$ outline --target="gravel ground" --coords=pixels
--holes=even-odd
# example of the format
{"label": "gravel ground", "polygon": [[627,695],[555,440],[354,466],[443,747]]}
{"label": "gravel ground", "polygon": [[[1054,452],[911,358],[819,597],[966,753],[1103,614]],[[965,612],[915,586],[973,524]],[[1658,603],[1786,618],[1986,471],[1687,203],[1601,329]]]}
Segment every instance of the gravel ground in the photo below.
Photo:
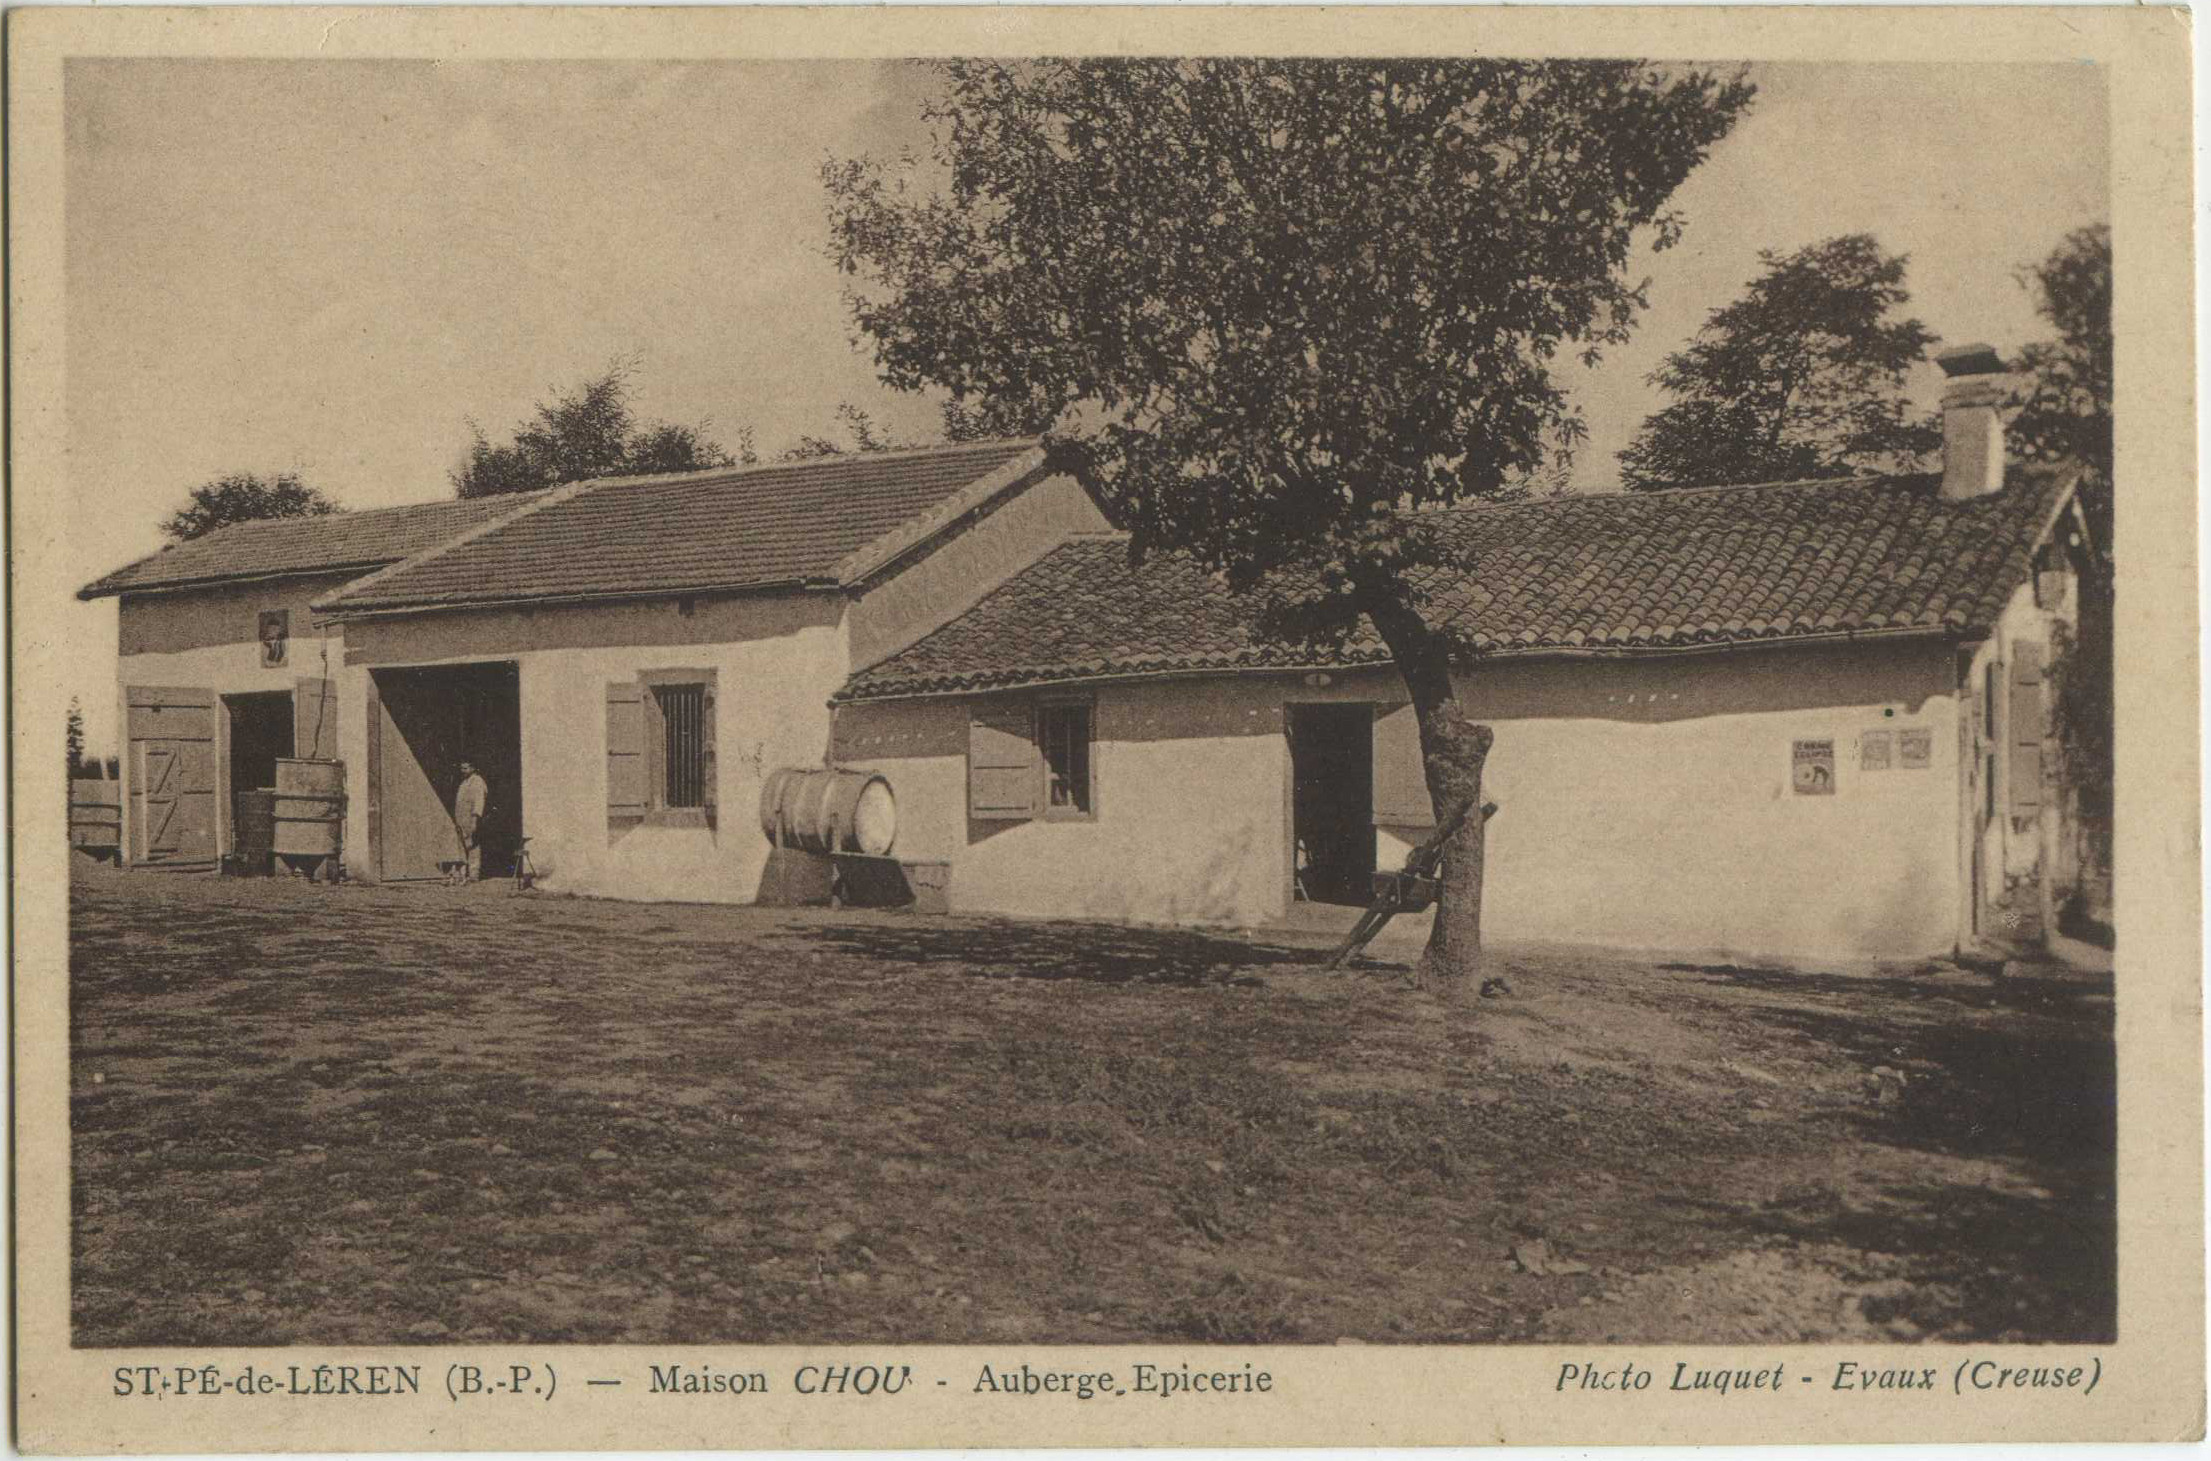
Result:
{"label": "gravel ground", "polygon": [[1653,962],[1585,951],[1494,949],[1514,994],[1455,1009],[1382,963],[1331,976],[1306,944],[1122,927],[513,897],[506,889],[330,887],[80,870],[73,881],[72,1067],[75,1342],[85,1345],[554,1341],[1567,1342],[2112,1339],[2114,1080],[2109,976],[1985,977],[1942,965],[1862,974]]}

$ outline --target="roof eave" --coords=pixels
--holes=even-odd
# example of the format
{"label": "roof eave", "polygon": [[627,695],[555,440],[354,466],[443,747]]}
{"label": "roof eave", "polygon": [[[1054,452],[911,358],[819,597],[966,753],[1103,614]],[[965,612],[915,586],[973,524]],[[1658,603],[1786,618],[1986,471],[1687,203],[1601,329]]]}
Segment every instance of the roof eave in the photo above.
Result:
{"label": "roof eave", "polygon": [[[1673,645],[1507,647],[1475,653],[1459,661],[1464,669],[1495,661],[1656,659],[1855,642],[1924,639],[1963,642],[1985,638],[1992,630],[1987,624],[1909,625]],[[1368,659],[1338,658],[1288,663],[1205,665],[1152,670],[1126,669],[1054,676],[1040,669],[1016,672],[1016,678],[966,686],[895,691],[878,695],[848,695],[842,690],[831,697],[830,704],[858,704],[903,700],[956,698],[1061,686],[1231,675],[1272,675],[1393,668],[1393,662],[1385,656]]]}
{"label": "roof eave", "polygon": [[832,578],[813,576],[739,584],[665,586],[591,593],[519,596],[483,599],[358,605],[329,601],[311,607],[325,623],[450,612],[489,612],[567,606],[649,601],[693,597],[738,597],[796,593],[841,593],[844,586]]}
{"label": "roof eave", "polygon": [[160,580],[155,582],[118,584],[102,579],[79,589],[74,596],[81,601],[89,602],[102,598],[144,593],[149,594],[189,592],[224,586],[265,582],[274,580],[344,576],[356,577],[379,569],[393,562],[389,557],[368,560],[262,572],[212,575],[187,579]]}

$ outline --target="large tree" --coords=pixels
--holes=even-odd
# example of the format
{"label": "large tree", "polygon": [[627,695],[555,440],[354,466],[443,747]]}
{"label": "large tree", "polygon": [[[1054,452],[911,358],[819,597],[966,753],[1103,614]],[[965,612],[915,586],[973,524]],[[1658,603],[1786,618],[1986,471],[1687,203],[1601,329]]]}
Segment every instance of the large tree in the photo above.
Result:
{"label": "large tree", "polygon": [[338,505],[318,490],[306,485],[296,473],[282,472],[266,476],[248,472],[226,474],[191,490],[185,505],[159,524],[163,534],[176,542],[186,542],[235,523],[272,519],[322,516],[338,510]]}
{"label": "large tree", "polygon": [[849,306],[888,383],[947,390],[962,434],[1044,431],[1050,461],[1076,477],[1142,554],[1176,549],[1260,598],[1267,633],[1316,647],[1340,644],[1365,621],[1388,646],[1416,709],[1427,782],[1440,822],[1463,815],[1446,848],[1443,902],[1423,965],[1431,974],[1471,976],[1478,966],[1484,816],[1473,813],[1492,733],[1462,714],[1450,671],[1466,649],[1427,608],[1422,573],[1447,556],[1419,511],[1494,493],[1542,466],[1548,444],[1580,436],[1580,422],[1550,367],[1562,348],[1593,352],[1625,338],[1645,296],[1626,270],[1639,247],[1674,243],[1682,226],[1667,201],[1753,96],[1741,76],[1637,62],[1061,60],[941,64],[931,154],[891,166],[864,157],[826,165],[834,258],[851,280]]}
{"label": "large tree", "polygon": [[463,462],[448,475],[457,497],[470,498],[525,491],[591,478],[679,472],[728,466],[753,459],[749,432],[739,432],[739,452],[733,455],[708,436],[710,422],[695,426],[639,420],[630,400],[631,361],[618,359],[597,377],[538,406],[534,418],[517,427],[509,444],[494,447],[478,424],[469,422],[472,439]]}
{"label": "large tree", "polygon": [[1867,470],[1914,470],[1940,445],[1940,426],[1911,407],[1906,391],[1909,373],[1936,339],[1918,320],[1898,313],[1907,305],[1906,256],[1885,254],[1872,236],[1840,236],[1788,253],[1761,251],[1762,272],[1735,301],[1713,312],[1688,346],[1668,357],[1650,379],[1673,399],[1650,417],[1620,457],[1627,486],[1642,490],[1844,476]]}

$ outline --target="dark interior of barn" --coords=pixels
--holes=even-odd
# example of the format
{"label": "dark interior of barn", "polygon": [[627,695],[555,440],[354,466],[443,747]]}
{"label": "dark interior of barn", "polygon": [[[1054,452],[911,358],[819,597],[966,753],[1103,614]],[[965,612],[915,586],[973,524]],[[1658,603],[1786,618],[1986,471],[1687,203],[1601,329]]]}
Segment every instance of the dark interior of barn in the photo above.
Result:
{"label": "dark interior of barn", "polygon": [[452,813],[464,761],[473,765],[487,785],[480,839],[484,878],[511,875],[523,825],[518,671],[512,661],[371,671],[380,707],[377,719],[378,743],[372,747],[370,793],[376,799],[377,875],[386,880],[442,877],[460,854]]}
{"label": "dark interior of barn", "polygon": [[[228,760],[227,767],[233,844],[237,841],[237,829],[254,819],[242,802],[255,791],[264,791],[275,786],[276,762],[294,755],[295,732],[293,695],[286,691],[223,696],[222,701],[227,718]],[[266,806],[264,802],[261,821],[266,823]]]}

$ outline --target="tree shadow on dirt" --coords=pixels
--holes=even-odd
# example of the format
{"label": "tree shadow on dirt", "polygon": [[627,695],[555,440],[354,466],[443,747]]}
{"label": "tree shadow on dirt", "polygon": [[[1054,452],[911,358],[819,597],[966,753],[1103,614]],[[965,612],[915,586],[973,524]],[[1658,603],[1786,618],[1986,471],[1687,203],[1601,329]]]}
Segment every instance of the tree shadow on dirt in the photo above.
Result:
{"label": "tree shadow on dirt", "polygon": [[912,922],[835,924],[790,930],[790,937],[810,939],[836,950],[870,959],[930,965],[976,977],[1194,986],[1262,987],[1265,981],[1249,971],[1255,967],[1311,963],[1317,956],[1310,950],[1255,943],[1242,938],[1182,929],[1152,929],[1100,923],[930,923],[918,919]]}
{"label": "tree shadow on dirt", "polygon": [[2116,1339],[2116,1214],[2108,1198],[1998,1191],[1959,1184],[1895,1183],[1870,1192],[1822,1191],[1748,1209],[1712,1199],[1675,1198],[1672,1204],[1697,1211],[1702,1229],[1750,1246],[1781,1240],[1814,1256],[1842,1247],[1858,1255],[1845,1276],[1863,1289],[1862,1312],[1875,1325],[1904,1319],[1926,1336],[1946,1339],[2040,1343],[2109,1343]]}
{"label": "tree shadow on dirt", "polygon": [[[1697,1201],[1712,1222],[1755,1238],[1784,1237],[1799,1245],[1841,1244],[1870,1255],[1909,1255],[1910,1292],[1868,1304],[1869,1318],[1900,1317],[1945,1336],[2099,1343],[2113,1338],[2116,1306],[2116,1069],[2109,978],[2062,971],[2000,978],[1867,978],[1719,967],[1696,972],[1802,999],[1746,1009],[1743,1017],[1844,1054],[1867,1078],[1860,1102],[1831,1115],[1867,1144],[1968,1162],[2001,1164],[2002,1184],[1926,1183],[1905,1179],[1750,1209]],[[1903,1076],[1900,1084],[1873,1076],[1882,1066]]]}
{"label": "tree shadow on dirt", "polygon": [[2116,1062],[2110,1001],[2093,979],[1999,980],[1984,988],[1932,990],[1911,982],[1738,970],[1732,978],[1766,988],[1830,996],[1816,1001],[1749,1007],[1742,1016],[1843,1054],[1869,1078],[1881,1067],[1903,1072],[1904,1082],[1891,1100],[1869,1103],[1853,1118],[1871,1140],[1952,1157],[2018,1159],[2043,1172],[2110,1171],[2116,1140]]}
{"label": "tree shadow on dirt", "polygon": [[1840,1001],[1858,1007],[1886,1009],[1899,1016],[1913,1012],[1925,1017],[1945,1017],[1944,1006],[1967,1009],[2003,1008],[2090,1022],[2100,1018],[2108,1028],[2114,988],[2113,974],[2048,967],[2011,965],[2003,976],[1966,975],[1948,971],[1942,966],[1879,974],[1840,974],[1760,966],[1678,963],[1658,964],[1660,971],[1704,976],[1712,982],[1791,996]]}

